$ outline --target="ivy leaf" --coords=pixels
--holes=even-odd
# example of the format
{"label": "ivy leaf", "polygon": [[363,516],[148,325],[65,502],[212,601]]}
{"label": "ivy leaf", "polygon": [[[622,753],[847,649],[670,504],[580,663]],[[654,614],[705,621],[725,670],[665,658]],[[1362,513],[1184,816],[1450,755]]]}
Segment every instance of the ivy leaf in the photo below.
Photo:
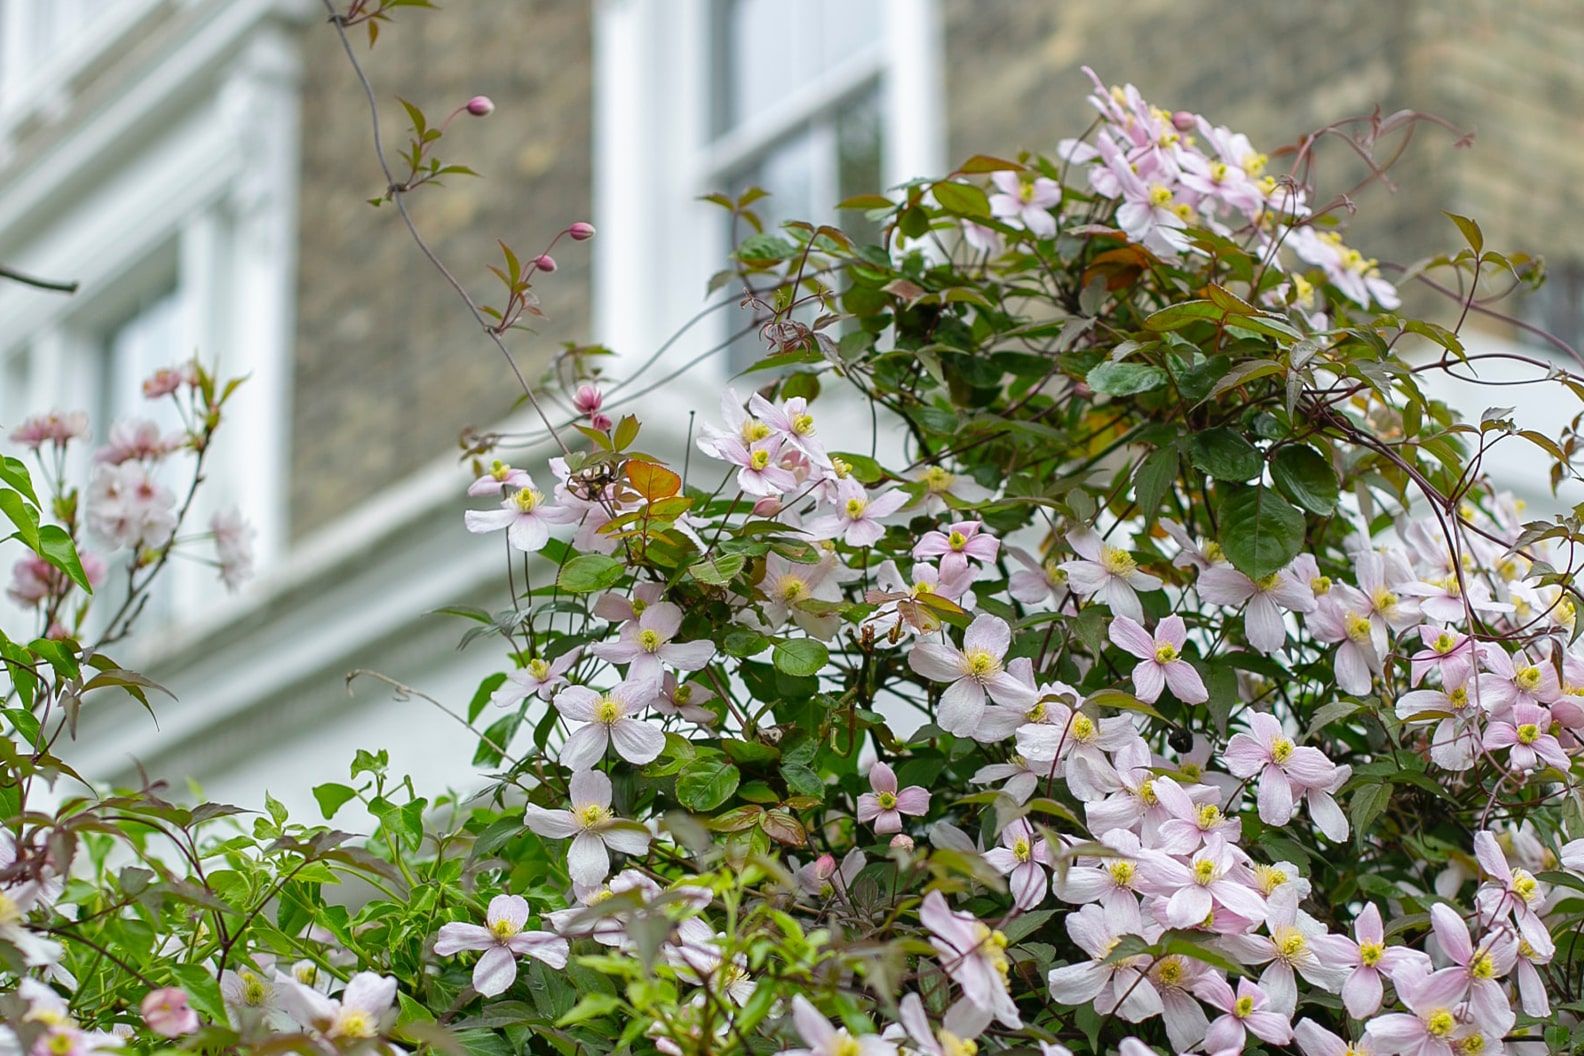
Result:
{"label": "ivy leaf", "polygon": [[1278,449],[1271,461],[1272,480],[1283,495],[1304,509],[1317,515],[1325,516],[1334,512],[1339,498],[1339,485],[1336,475],[1328,461],[1320,453],[1305,445],[1288,445]]}
{"label": "ivy leaf", "polygon": [[1096,392],[1113,396],[1133,395],[1153,390],[1165,384],[1167,376],[1162,369],[1148,364],[1110,361],[1099,364],[1086,375],[1086,382]]}
{"label": "ivy leaf", "polygon": [[1235,482],[1247,482],[1260,474],[1263,462],[1260,452],[1241,435],[1228,427],[1217,427],[1193,435],[1189,440],[1188,446],[1190,462],[1214,479]]}
{"label": "ivy leaf", "polygon": [[829,658],[828,649],[822,642],[809,638],[787,639],[777,642],[772,652],[772,662],[777,669],[786,674],[799,677],[811,677],[817,675],[825,666]]}
{"label": "ivy leaf", "polygon": [[327,783],[312,787],[312,793],[319,805],[324,819],[330,821],[344,804],[356,797],[356,791],[348,786],[336,783]]}
{"label": "ivy leaf", "polygon": [[610,557],[597,554],[585,554],[574,557],[563,566],[556,580],[560,588],[571,593],[589,593],[610,588],[621,579],[624,572],[624,564]]}
{"label": "ivy leaf", "polygon": [[683,768],[676,779],[676,795],[679,802],[688,809],[700,813],[710,811],[722,805],[738,787],[740,774],[736,767],[719,757],[705,757],[693,761]]}
{"label": "ivy leaf", "polygon": [[1219,505],[1220,544],[1233,566],[1252,579],[1261,579],[1284,568],[1299,552],[1303,544],[1305,524],[1302,512],[1265,487],[1236,486],[1222,490]]}

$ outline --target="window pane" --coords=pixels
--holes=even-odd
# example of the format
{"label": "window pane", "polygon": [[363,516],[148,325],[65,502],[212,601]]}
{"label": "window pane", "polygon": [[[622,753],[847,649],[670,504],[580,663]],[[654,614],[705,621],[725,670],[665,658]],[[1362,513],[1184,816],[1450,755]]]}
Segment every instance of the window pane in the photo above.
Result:
{"label": "window pane", "polygon": [[714,101],[715,130],[718,135],[739,126],[881,40],[883,25],[879,0],[803,0],[792,6],[781,0],[716,0],[715,29],[716,97]]}
{"label": "window pane", "polygon": [[141,383],[157,369],[175,365],[185,358],[176,345],[179,339],[178,296],[174,287],[166,286],[162,292],[144,299],[129,317],[109,330],[103,344],[103,361],[101,395],[102,424],[96,431],[103,440],[105,430],[115,421],[129,417],[152,419],[168,429],[181,427],[180,416],[168,400],[150,401],[142,398]]}

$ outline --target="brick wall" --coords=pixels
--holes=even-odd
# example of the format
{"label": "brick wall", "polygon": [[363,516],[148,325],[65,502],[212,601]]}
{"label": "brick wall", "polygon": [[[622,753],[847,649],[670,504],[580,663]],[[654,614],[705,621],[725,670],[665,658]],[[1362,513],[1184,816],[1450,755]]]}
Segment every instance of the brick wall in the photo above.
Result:
{"label": "brick wall", "polygon": [[[291,524],[294,535],[312,529],[451,448],[463,424],[491,425],[511,409],[517,392],[508,369],[442,279],[422,260],[392,208],[362,204],[381,190],[365,103],[332,31],[319,22],[304,30],[305,67],[296,356],[294,368]],[[477,93],[491,95],[499,107],[487,120],[458,118],[442,142],[442,158],[472,166],[483,178],[459,177],[416,193],[411,203],[420,228],[477,300],[499,302],[498,285],[484,268],[498,260],[497,235],[525,254],[536,251],[560,226],[590,216],[591,171],[590,5],[549,0],[448,0],[442,12],[402,11],[373,50],[357,46],[379,98],[388,150],[403,146],[405,117],[396,95],[412,100],[434,120]],[[565,245],[556,255],[561,268],[537,286],[549,321],[511,342],[530,378],[560,341],[585,338],[589,328],[589,247]]]}
{"label": "brick wall", "polygon": [[[1020,147],[1050,151],[1058,138],[1078,133],[1088,117],[1079,100],[1089,87],[1078,67],[1088,63],[1109,83],[1133,82],[1158,106],[1199,110],[1218,123],[1245,131],[1268,151],[1321,124],[1374,107],[1421,109],[1477,132],[1473,149],[1453,152],[1448,135],[1422,126],[1403,165],[1393,171],[1395,195],[1376,185],[1357,196],[1365,217],[1353,239],[1364,251],[1404,260],[1461,245],[1439,209],[1468,213],[1481,221],[1491,247],[1542,253],[1553,261],[1584,258],[1569,234],[1584,210],[1584,64],[1584,7],[1573,0],[1535,0],[1529,3],[1341,0],[1318,4],[1228,4],[1205,0],[1071,0],[1047,4],[1013,0],[945,0],[950,149],[955,159],[976,152],[1008,153]],[[1362,173],[1333,146],[1323,186],[1344,189]]]}

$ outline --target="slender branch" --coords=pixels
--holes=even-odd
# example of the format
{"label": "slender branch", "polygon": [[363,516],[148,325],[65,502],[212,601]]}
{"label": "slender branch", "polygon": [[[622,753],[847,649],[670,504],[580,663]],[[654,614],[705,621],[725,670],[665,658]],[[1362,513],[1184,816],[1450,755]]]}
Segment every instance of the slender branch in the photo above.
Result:
{"label": "slender branch", "polygon": [[43,290],[72,294],[79,289],[80,283],[75,280],[55,280],[45,279],[22,272],[0,263],[0,277]]}

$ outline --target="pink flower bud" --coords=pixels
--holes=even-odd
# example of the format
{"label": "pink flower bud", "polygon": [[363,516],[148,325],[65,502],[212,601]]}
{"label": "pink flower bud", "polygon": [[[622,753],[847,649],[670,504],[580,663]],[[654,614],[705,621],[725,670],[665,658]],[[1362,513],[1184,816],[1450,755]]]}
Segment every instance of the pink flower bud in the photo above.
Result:
{"label": "pink flower bud", "polygon": [[1177,111],[1172,116],[1173,125],[1178,131],[1187,132],[1197,127],[1198,121],[1196,114],[1186,111]]}
{"label": "pink flower bud", "polygon": [[188,997],[182,989],[172,987],[151,991],[141,1003],[140,1010],[146,1026],[155,1033],[163,1037],[171,1038],[194,1032],[199,1028],[199,1022],[196,1012],[190,1007]]}
{"label": "pink flower bud", "polygon": [[893,849],[904,851],[912,851],[915,847],[914,841],[911,837],[904,833],[898,833],[891,838],[889,846]]}
{"label": "pink flower bud", "polygon": [[607,432],[613,428],[614,423],[610,416],[597,412],[590,416],[590,424],[594,429]]}
{"label": "pink flower bud", "polygon": [[487,96],[480,95],[472,98],[466,105],[467,112],[474,116],[482,117],[490,115],[495,110],[495,103]]}
{"label": "pink flower bud", "polygon": [[767,496],[757,500],[753,507],[753,513],[760,517],[774,517],[782,510],[783,504],[779,499],[773,496]]}
{"label": "pink flower bud", "polygon": [[581,413],[590,414],[599,409],[603,402],[603,394],[599,387],[591,383],[583,383],[577,389],[573,398],[574,407]]}
{"label": "pink flower bud", "polygon": [[545,272],[554,272],[558,266],[555,260],[548,254],[543,254],[535,259],[534,263],[535,269]]}
{"label": "pink flower bud", "polygon": [[583,241],[592,238],[595,233],[595,229],[591,223],[579,221],[570,225],[567,230],[568,235],[575,241]]}
{"label": "pink flower bud", "polygon": [[820,856],[813,864],[814,876],[822,882],[828,880],[836,873],[837,863],[833,855],[827,853]]}

